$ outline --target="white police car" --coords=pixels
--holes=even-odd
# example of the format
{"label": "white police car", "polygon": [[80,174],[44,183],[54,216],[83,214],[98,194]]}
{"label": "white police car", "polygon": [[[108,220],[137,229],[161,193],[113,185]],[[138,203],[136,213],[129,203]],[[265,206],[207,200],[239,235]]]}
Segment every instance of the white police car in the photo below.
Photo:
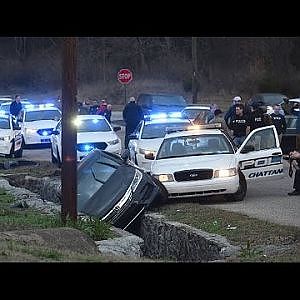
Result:
{"label": "white police car", "polygon": [[18,126],[17,121],[12,115],[6,114],[5,114],[1,112],[0,115],[0,155],[2,155],[12,157],[12,156],[17,157],[22,157],[22,151],[23,153],[22,144],[22,139],[21,128]]}
{"label": "white police car", "polygon": [[213,195],[225,195],[228,200],[235,201],[239,201],[243,200],[246,194],[248,180],[258,180],[279,178],[283,176],[282,152],[279,143],[278,136],[274,125],[255,129],[249,134],[244,142],[238,150],[230,138],[221,129],[194,129],[187,131],[176,132],[166,135],[156,155],[154,156],[150,154],[144,155],[149,159],[154,159],[151,168],[151,174],[163,183],[169,194],[169,198],[194,197]]}
{"label": "white police car", "polygon": [[156,153],[166,133],[166,128],[172,128],[185,125],[188,126],[192,125],[191,121],[187,119],[181,118],[181,112],[177,112],[175,113],[169,113],[169,115],[165,113],[160,113],[154,114],[150,116],[145,116],[145,119],[140,122],[133,134],[130,135],[130,140],[128,146],[130,153],[130,159],[136,164],[147,171],[150,171],[151,160],[145,158],[145,153]]}
{"label": "white police car", "polygon": [[[118,126],[112,127],[106,119],[106,118],[100,115],[78,115],[74,121],[74,126],[78,127],[77,128],[77,161],[79,161],[91,151],[91,150],[96,149],[104,150],[112,153],[121,154],[121,141],[115,132],[122,128]],[[61,165],[62,159],[62,125],[60,121],[57,125],[51,136],[51,154],[52,162]]]}
{"label": "white police car", "polygon": [[200,113],[201,115],[201,120],[202,118],[204,122],[207,123],[207,116],[210,111],[210,107],[206,105],[187,105],[182,111],[182,115],[191,120],[192,121],[194,121],[196,117],[198,117]]}
{"label": "white police car", "polygon": [[50,144],[51,142],[50,136],[51,136],[53,130],[56,126],[61,117],[61,111],[56,107],[52,104],[29,104],[24,106],[23,113],[19,121],[22,129],[23,141],[24,145],[43,144]]}

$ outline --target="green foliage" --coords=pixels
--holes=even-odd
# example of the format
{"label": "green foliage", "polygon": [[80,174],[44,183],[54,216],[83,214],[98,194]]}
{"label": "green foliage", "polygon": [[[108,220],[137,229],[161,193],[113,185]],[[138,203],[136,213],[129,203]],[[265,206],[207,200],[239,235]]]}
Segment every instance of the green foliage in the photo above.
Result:
{"label": "green foliage", "polygon": [[110,225],[107,223],[102,221],[98,218],[91,217],[87,217],[85,218],[78,218],[76,222],[70,219],[67,219],[66,222],[65,226],[71,227],[75,228],[84,232],[88,235],[94,240],[101,240],[114,237],[114,235],[110,229]]}
{"label": "green foliage", "polygon": [[253,247],[253,241],[247,240],[246,246],[241,246],[240,254],[239,256],[244,259],[249,259],[256,258],[262,255],[263,253],[264,252],[257,247]]}
{"label": "green foliage", "polygon": [[15,201],[14,197],[6,192],[6,190],[2,188],[0,188],[0,203],[11,203]]}

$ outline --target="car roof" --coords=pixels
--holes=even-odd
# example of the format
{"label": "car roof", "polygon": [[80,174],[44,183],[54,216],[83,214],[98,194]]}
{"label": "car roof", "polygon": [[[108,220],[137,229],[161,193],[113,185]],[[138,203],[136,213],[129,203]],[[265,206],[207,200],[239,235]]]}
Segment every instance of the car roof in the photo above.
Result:
{"label": "car roof", "polygon": [[199,104],[197,105],[189,105],[184,108],[184,110],[189,109],[205,109],[209,110],[210,108],[211,107],[207,105],[203,105]]}
{"label": "car roof", "polygon": [[177,123],[192,123],[188,120],[190,119],[174,118],[165,118],[163,119],[146,120],[145,121],[144,120],[145,124],[145,125],[154,124],[160,124]]}
{"label": "car roof", "polygon": [[36,111],[47,111],[51,110],[56,111],[60,111],[60,109],[56,107],[40,107],[26,108],[25,106],[24,110],[27,112]]}
{"label": "car roof", "polygon": [[264,96],[282,96],[287,98],[287,96],[283,94],[279,93],[258,93],[253,96],[259,95]]}
{"label": "car roof", "polygon": [[211,134],[226,135],[219,129],[194,129],[192,130],[185,130],[169,133],[166,134],[165,139],[174,137],[189,136],[198,135]]}
{"label": "car roof", "polygon": [[158,96],[182,96],[181,94],[169,93],[160,92],[156,93],[153,93],[149,92],[151,93],[143,93],[139,94],[139,96],[143,95]]}
{"label": "car roof", "polygon": [[105,119],[105,117],[101,115],[92,115],[86,114],[88,115],[77,115],[77,118],[80,119],[84,120],[91,119]]}

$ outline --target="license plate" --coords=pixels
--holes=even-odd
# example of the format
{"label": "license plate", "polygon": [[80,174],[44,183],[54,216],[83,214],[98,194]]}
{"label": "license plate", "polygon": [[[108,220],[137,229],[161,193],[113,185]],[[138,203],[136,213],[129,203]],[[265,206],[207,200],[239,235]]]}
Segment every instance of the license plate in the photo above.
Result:
{"label": "license plate", "polygon": [[41,139],[41,143],[49,143],[52,141],[49,139]]}

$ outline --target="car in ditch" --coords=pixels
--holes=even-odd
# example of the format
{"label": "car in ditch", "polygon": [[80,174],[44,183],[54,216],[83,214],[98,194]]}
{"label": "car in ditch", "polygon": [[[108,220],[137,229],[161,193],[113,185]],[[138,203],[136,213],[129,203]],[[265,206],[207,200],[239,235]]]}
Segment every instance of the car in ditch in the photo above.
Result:
{"label": "car in ditch", "polygon": [[[121,141],[115,132],[122,129],[120,126],[116,126],[112,127],[105,117],[100,115],[77,115],[77,116],[73,123],[77,130],[77,161],[79,161],[91,151],[91,150],[96,149],[105,150],[112,153],[121,154]],[[59,167],[62,162],[62,124],[60,120],[57,125],[53,131],[51,135],[51,158],[52,162],[58,164]]]}
{"label": "car in ditch", "polygon": [[9,114],[5,114],[5,112],[0,112],[0,155],[10,157],[22,157],[23,150],[22,143],[22,137],[21,128],[18,123],[16,118],[13,116]]}
{"label": "car in ditch", "polygon": [[194,126],[187,130],[171,132],[165,136],[155,156],[150,154],[145,154],[146,157],[153,160],[150,173],[156,178],[163,183],[168,191],[168,198],[197,197],[215,195],[224,195],[228,200],[235,201],[242,201],[246,195],[247,187],[247,181],[262,180],[281,178],[283,174],[282,152],[280,147],[277,133],[274,125],[264,127],[253,130],[247,137],[240,147],[236,148],[231,138],[224,132],[218,128],[215,128],[221,124],[211,124]]}
{"label": "car in ditch", "polygon": [[113,225],[122,229],[126,229],[151,206],[166,200],[167,193],[164,187],[161,183],[138,167],[128,159],[129,155],[128,150],[125,150],[122,156],[98,149],[94,149],[78,164],[77,173],[77,211],[81,217],[88,216],[94,216]]}
{"label": "car in ditch", "polygon": [[146,116],[144,118],[138,125],[133,133],[129,137],[129,142],[128,146],[130,153],[130,159],[136,164],[145,170],[149,172],[152,161],[146,158],[145,157],[145,153],[156,153],[166,133],[166,128],[172,128],[186,126],[191,126],[192,122],[188,119],[180,117],[182,113],[178,112],[170,112],[168,113],[158,113]]}

